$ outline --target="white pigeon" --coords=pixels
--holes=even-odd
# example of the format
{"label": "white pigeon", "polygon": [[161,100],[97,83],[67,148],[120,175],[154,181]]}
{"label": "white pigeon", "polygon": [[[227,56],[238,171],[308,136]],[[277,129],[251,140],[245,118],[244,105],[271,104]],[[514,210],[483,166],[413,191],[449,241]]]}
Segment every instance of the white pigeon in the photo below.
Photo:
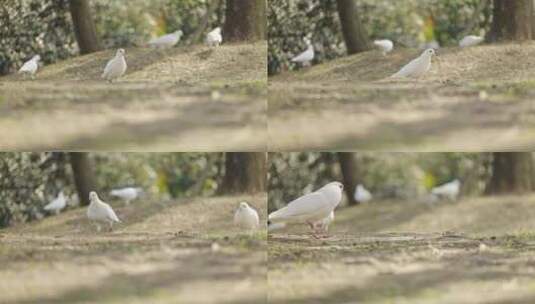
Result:
{"label": "white pigeon", "polygon": [[398,72],[390,77],[420,77],[424,75],[431,67],[431,58],[435,53],[434,49],[430,49],[425,50],[419,57],[413,60],[403,67]]}
{"label": "white pigeon", "polygon": [[220,27],[217,27],[206,35],[206,37],[205,41],[207,45],[211,47],[218,46],[221,44],[223,40]]}
{"label": "white pigeon", "polygon": [[39,67],[39,62],[41,59],[40,55],[36,55],[29,60],[30,61],[25,62],[19,70],[18,72],[21,74],[29,74],[31,77],[33,79]]}
{"label": "white pigeon", "polygon": [[465,37],[459,42],[459,46],[463,48],[465,47],[469,47],[477,45],[483,42],[484,38],[479,36],[471,35],[469,35]]}
{"label": "white pigeon", "polygon": [[307,50],[291,59],[291,61],[296,63],[300,63],[306,66],[310,65],[310,62],[314,59],[315,55],[315,52],[314,47],[311,42],[307,40],[306,42],[308,47]]}
{"label": "white pigeon", "polygon": [[381,40],[376,40],[373,42],[375,46],[377,46],[382,52],[382,54],[386,56],[386,54],[392,51],[394,46],[392,41],[387,39],[383,39]]}
{"label": "white pigeon", "polygon": [[292,201],[286,206],[268,215],[269,225],[280,223],[308,223],[314,231],[314,223],[324,219],[329,216],[332,211],[338,206],[342,199],[343,184],[337,182],[332,182],[313,192],[302,196]]}
{"label": "white pigeon", "polygon": [[153,47],[162,48],[169,48],[175,46],[180,40],[183,35],[183,31],[179,30],[178,31],[155,38],[149,41],[148,45]]}
{"label": "white pigeon", "polygon": [[328,232],[328,228],[331,222],[334,221],[334,211],[332,211],[327,217],[314,223],[313,224],[313,230],[317,231],[318,232],[326,233]]}
{"label": "white pigeon", "polygon": [[456,201],[459,194],[461,184],[460,180],[456,179],[452,181],[431,189],[431,194],[434,195],[439,198],[446,198],[452,201]]}
{"label": "white pigeon", "polygon": [[60,191],[57,197],[44,207],[44,210],[51,212],[53,212],[58,215],[60,211],[65,208],[67,204],[66,198],[63,193],[64,192]]}
{"label": "white pigeon", "polygon": [[245,202],[241,202],[234,215],[234,224],[240,228],[251,230],[257,229],[259,226],[259,217],[257,211],[252,208]]}
{"label": "white pigeon", "polygon": [[125,50],[121,48],[117,50],[115,57],[110,60],[105,67],[103,73],[101,77],[106,80],[110,82],[122,76],[126,72],[127,66],[124,55],[125,55]]}
{"label": "white pigeon", "polygon": [[370,201],[373,197],[371,193],[361,184],[358,184],[355,189],[354,196],[355,201],[356,201],[360,203],[365,203]]}
{"label": "white pigeon", "polygon": [[142,190],[141,188],[129,187],[124,187],[126,188],[114,189],[110,191],[110,195],[116,197],[123,199],[126,203],[127,205],[131,203],[130,202],[134,200],[141,194]]}
{"label": "white pigeon", "polygon": [[89,195],[90,200],[90,204],[87,210],[87,217],[91,220],[97,222],[97,228],[99,232],[101,228],[98,222],[107,222],[110,226],[110,231],[113,227],[113,222],[121,223],[121,222],[110,205],[100,200],[96,192],[92,191]]}

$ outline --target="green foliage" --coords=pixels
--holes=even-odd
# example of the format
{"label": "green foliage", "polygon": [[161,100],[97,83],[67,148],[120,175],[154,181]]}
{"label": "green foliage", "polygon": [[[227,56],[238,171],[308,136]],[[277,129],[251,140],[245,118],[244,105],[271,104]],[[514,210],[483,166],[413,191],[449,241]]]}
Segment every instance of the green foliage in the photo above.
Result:
{"label": "green foliage", "polygon": [[112,188],[131,186],[139,186],[155,195],[174,198],[193,195],[209,195],[214,193],[219,183],[223,157],[223,153],[101,153],[95,154],[97,182],[101,192],[108,193]]}
{"label": "green foliage", "polygon": [[[111,189],[129,186],[142,187],[146,194],[158,198],[174,198],[188,196],[210,195],[215,192],[220,182],[224,157],[221,153],[96,153],[90,155],[94,161],[97,186],[97,190],[105,200],[109,199],[108,193]],[[46,214],[42,208],[56,197],[59,191],[63,190],[65,195],[70,198],[71,204],[77,201],[76,189],[72,181],[72,173],[67,153],[0,153],[0,227],[4,227],[17,222],[23,222],[42,218]]]}
{"label": "green foliage", "polygon": [[[463,195],[478,195],[482,193],[485,185],[490,177],[490,170],[491,154],[487,153],[356,153],[357,179],[371,190],[376,198],[389,199],[416,199],[427,194],[431,188],[458,178],[463,182],[462,191]],[[269,166],[269,210],[273,211],[302,195],[317,189],[327,183],[335,180],[342,181],[342,176],[336,153],[313,153],[270,153]]]}
{"label": "green foliage", "polygon": [[15,72],[24,62],[37,54],[41,55],[43,62],[49,63],[72,56],[76,51],[74,38],[72,34],[72,27],[68,10],[68,0],[3,0],[0,9],[0,75]]}
{"label": "green foliage", "polygon": [[[490,27],[491,11],[491,5],[479,6],[480,0],[358,0],[357,4],[363,24],[372,40],[386,38],[391,39],[397,46],[417,47],[436,39],[441,46],[455,45],[465,34],[483,34]],[[341,32],[335,1],[307,0],[271,0],[268,7],[269,55],[269,74],[273,75],[287,69],[295,69],[296,65],[288,61],[306,48],[303,38],[307,37],[311,38],[317,51],[315,63],[319,63],[344,55],[346,51]]]}
{"label": "green foliage", "polygon": [[[93,5],[95,13],[95,21],[97,28],[97,33],[103,44],[107,48],[124,47],[134,45],[140,45],[154,37],[173,32],[180,29],[184,32],[183,40],[187,39],[197,30],[206,14],[210,0],[129,0],[126,6],[127,0],[94,0]],[[219,25],[222,21],[223,6],[209,17],[209,27]]]}
{"label": "green foliage", "polygon": [[0,153],[0,227],[4,227],[16,222],[22,222],[42,218],[44,215],[42,208],[49,202],[56,197],[60,189],[64,189],[64,194],[68,195],[74,192],[74,188],[70,183],[70,167],[66,166],[66,155],[62,153],[6,153]]}
{"label": "green foliage", "polygon": [[[75,55],[78,51],[76,43],[67,0],[3,0],[0,9],[0,75],[11,73],[15,72],[25,61],[37,54],[41,55],[44,63],[49,64]],[[184,33],[183,40],[187,39],[197,30],[206,14],[210,0],[93,0],[89,2],[91,3],[98,36],[103,46],[107,48],[125,47],[143,44],[153,37],[181,29]],[[224,4],[208,18],[208,29],[222,24]]]}

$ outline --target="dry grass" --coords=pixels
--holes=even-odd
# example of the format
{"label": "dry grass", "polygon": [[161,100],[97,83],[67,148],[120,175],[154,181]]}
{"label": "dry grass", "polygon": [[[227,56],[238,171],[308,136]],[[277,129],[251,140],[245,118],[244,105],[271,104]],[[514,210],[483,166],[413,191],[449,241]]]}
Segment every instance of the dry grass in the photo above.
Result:
{"label": "dry grass", "polygon": [[269,80],[270,92],[268,106],[269,128],[269,147],[273,150],[344,150],[441,151],[526,150],[534,147],[535,111],[531,100],[535,93],[535,66],[527,59],[535,56],[535,43],[482,46],[467,49],[447,48],[439,50],[431,70],[424,78],[417,80],[399,80],[385,79],[419,53],[415,50],[398,50],[386,57],[374,52],[368,52],[340,59],[294,73],[274,77]]}
{"label": "dry grass", "polygon": [[389,202],[377,201],[365,206],[340,209],[332,226],[330,239],[316,240],[308,235],[307,229],[297,226],[269,237],[269,252],[268,291],[271,303],[489,303],[532,303],[535,299],[535,233],[534,210],[535,196],[506,196],[498,197],[464,199],[456,203],[442,203],[434,206],[413,202]]}
{"label": "dry grass", "polygon": [[266,46],[265,41],[253,44],[233,44],[214,49],[198,46],[160,50],[145,48],[127,49],[128,72],[115,84],[106,84],[100,78],[103,67],[113,54],[112,50],[82,56],[44,67],[35,81],[21,81],[18,74],[0,78],[0,128],[13,130],[0,139],[0,147],[12,150],[104,150],[167,151],[186,150],[190,151],[243,150],[264,150],[266,140]]}
{"label": "dry grass", "polygon": [[1,230],[0,263],[5,266],[0,270],[0,303],[238,303],[248,303],[262,301],[266,298],[266,239],[265,228],[251,234],[240,231],[232,226],[232,212],[239,202],[245,200],[251,203],[265,219],[266,211],[266,195],[185,199],[177,201],[139,201],[126,206],[119,202],[112,202],[117,213],[125,222],[112,232],[96,233],[94,228],[85,218],[85,209],[75,209],[39,222]]}

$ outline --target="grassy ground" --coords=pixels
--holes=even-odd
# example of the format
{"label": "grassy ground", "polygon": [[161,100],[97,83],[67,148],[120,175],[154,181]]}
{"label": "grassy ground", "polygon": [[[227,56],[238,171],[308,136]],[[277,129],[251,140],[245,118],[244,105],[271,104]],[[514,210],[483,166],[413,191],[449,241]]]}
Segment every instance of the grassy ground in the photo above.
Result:
{"label": "grassy ground", "polygon": [[265,303],[266,295],[267,248],[265,228],[253,233],[242,232],[232,226],[233,212],[239,201],[248,201],[257,209],[261,218],[266,219],[266,195],[255,196],[183,199],[178,201],[137,201],[126,207],[120,202],[111,202],[117,214],[125,223],[116,227],[115,231],[98,233],[85,217],[85,209],[71,210],[57,216],[47,218],[39,222],[0,230],[0,303],[227,303]]}
{"label": "grassy ground", "polygon": [[329,239],[317,240],[310,237],[305,227],[298,226],[269,235],[268,293],[270,303],[427,303],[535,303],[535,295],[535,196],[505,196],[501,197],[464,199],[456,203],[444,203],[432,206],[413,202],[375,202],[364,206],[337,210]]}
{"label": "grassy ground", "polygon": [[127,74],[116,83],[110,85],[100,79],[103,67],[114,54],[114,49],[74,58],[44,67],[33,81],[23,81],[19,75],[12,75],[0,78],[0,128],[11,131],[3,133],[0,144],[5,149],[28,150],[48,150],[52,149],[79,150],[173,150],[214,151],[228,149],[243,151],[265,149],[267,139],[266,124],[266,42],[252,44],[230,44],[213,50],[203,46],[181,47],[165,50],[146,48],[131,48],[126,50]]}
{"label": "grassy ground", "polygon": [[419,55],[421,51],[404,49],[396,50],[385,58],[377,52],[369,52],[358,54],[292,73],[288,73],[270,78],[269,83],[268,112],[269,122],[268,131],[270,150],[350,150],[355,149],[401,151],[456,151],[531,150],[535,147],[535,107],[532,100],[535,95],[535,64],[529,58],[535,57],[535,43],[480,46],[466,49],[452,48],[440,48],[429,73],[420,80],[396,80],[386,79],[413,58]]}

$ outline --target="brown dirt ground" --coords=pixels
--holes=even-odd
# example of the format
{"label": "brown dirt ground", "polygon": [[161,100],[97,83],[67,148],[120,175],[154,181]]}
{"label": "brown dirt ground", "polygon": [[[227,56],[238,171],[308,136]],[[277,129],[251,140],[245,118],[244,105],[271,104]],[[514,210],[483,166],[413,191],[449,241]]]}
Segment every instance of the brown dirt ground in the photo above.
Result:
{"label": "brown dirt ground", "polygon": [[100,79],[103,67],[116,51],[109,50],[74,58],[44,67],[38,74],[36,80],[22,80],[18,74],[0,78],[0,128],[6,130],[0,139],[0,147],[11,150],[104,150],[178,151],[261,150],[266,150],[266,98],[267,91],[266,42],[253,44],[231,44],[212,49],[203,46],[181,47],[165,50],[146,48],[131,48],[126,50],[127,74],[116,83],[110,85]]}
{"label": "brown dirt ground", "polygon": [[535,146],[535,105],[532,101],[535,94],[535,62],[530,58],[535,58],[535,42],[519,44],[484,45],[466,49],[452,48],[440,48],[429,73],[420,80],[399,80],[385,79],[413,58],[419,55],[420,51],[407,49],[396,50],[385,58],[377,52],[366,52],[291,73],[269,78],[268,117],[269,150],[355,150],[422,151],[461,151],[532,150]]}
{"label": "brown dirt ground", "polygon": [[266,196],[261,194],[252,196],[182,199],[177,201],[158,201],[152,199],[134,202],[128,207],[119,202],[111,202],[124,224],[118,225],[114,231],[97,233],[95,228],[85,219],[85,208],[73,209],[59,215],[50,217],[38,222],[6,229],[0,231],[0,303],[218,303],[264,303],[266,298],[267,247],[265,227],[257,232],[249,233],[237,230],[232,224],[233,212],[239,201],[248,201],[258,210],[262,219],[266,217]]}
{"label": "brown dirt ground", "polygon": [[455,203],[442,203],[432,206],[421,203],[378,201],[363,206],[337,209],[335,221],[332,225],[329,239],[314,240],[304,226],[294,226],[285,231],[270,234],[268,238],[268,291],[270,303],[432,303],[535,303],[535,297],[535,209],[535,196],[504,196],[464,199]]}

